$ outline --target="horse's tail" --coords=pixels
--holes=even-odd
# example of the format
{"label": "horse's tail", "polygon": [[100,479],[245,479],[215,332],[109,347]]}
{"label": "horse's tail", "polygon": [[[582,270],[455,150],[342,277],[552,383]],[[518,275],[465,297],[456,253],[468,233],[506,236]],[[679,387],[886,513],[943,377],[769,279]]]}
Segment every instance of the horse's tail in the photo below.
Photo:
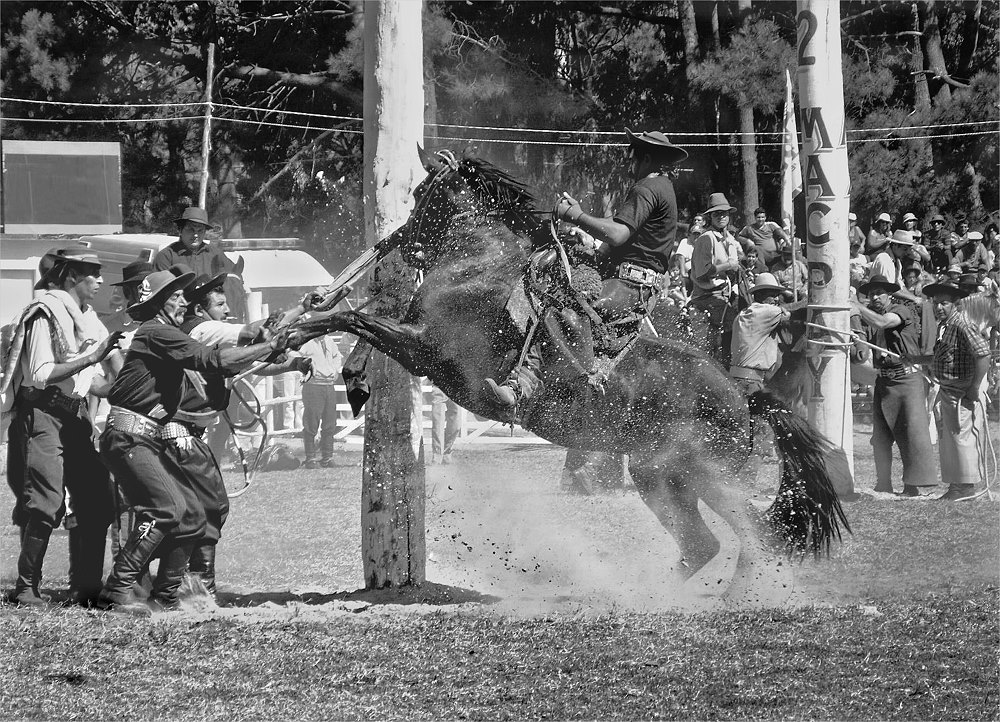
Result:
{"label": "horse's tail", "polygon": [[781,462],[781,477],[777,495],[766,516],[774,531],[786,544],[792,552],[803,553],[811,550],[815,556],[829,551],[832,538],[841,539],[841,525],[847,532],[851,531],[831,478],[831,466],[836,471],[832,444],[805,420],[791,411],[783,402],[769,392],[757,391],[748,398],[750,413],[765,419],[772,429]]}

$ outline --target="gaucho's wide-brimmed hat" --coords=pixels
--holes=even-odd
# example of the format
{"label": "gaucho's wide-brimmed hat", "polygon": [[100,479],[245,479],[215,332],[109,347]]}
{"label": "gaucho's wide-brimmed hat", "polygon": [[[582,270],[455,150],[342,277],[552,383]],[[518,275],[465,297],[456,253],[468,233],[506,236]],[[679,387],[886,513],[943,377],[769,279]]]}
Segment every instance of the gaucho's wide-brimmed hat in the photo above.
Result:
{"label": "gaucho's wide-brimmed hat", "polygon": [[180,216],[174,219],[174,223],[178,225],[185,222],[189,222],[199,224],[209,228],[214,228],[213,224],[209,222],[207,213],[204,209],[197,207],[187,207]]}
{"label": "gaucho's wide-brimmed hat", "polygon": [[870,295],[871,291],[878,289],[883,289],[890,293],[894,293],[900,290],[899,284],[889,281],[884,275],[876,275],[858,288],[858,292],[865,295]]}
{"label": "gaucho's wide-brimmed hat", "polygon": [[971,294],[973,291],[965,287],[961,287],[951,282],[940,282],[924,286],[921,290],[924,295],[931,298],[939,294],[949,293],[959,298],[963,298]]}
{"label": "gaucho's wide-brimmed hat", "polygon": [[145,321],[154,317],[162,305],[175,291],[187,288],[196,276],[192,271],[178,276],[168,270],[152,272],[140,283],[140,301],[126,308],[127,313],[133,318],[140,321]]}
{"label": "gaucho's wide-brimmed hat", "polygon": [[908,246],[913,246],[915,243],[912,232],[900,229],[895,231],[889,241],[894,244]]}
{"label": "gaucho's wide-brimmed hat", "polygon": [[191,305],[199,303],[213,290],[222,288],[227,276],[226,271],[212,276],[201,274],[185,289],[185,297]]}
{"label": "gaucho's wide-brimmed hat", "polygon": [[660,131],[643,132],[635,133],[626,127],[625,132],[629,140],[629,145],[643,147],[656,150],[660,155],[664,155],[670,162],[679,162],[685,159],[688,155],[687,151],[671,143],[667,136]]}
{"label": "gaucho's wide-brimmed hat", "polygon": [[721,211],[732,212],[737,210],[735,207],[731,206],[726,197],[723,193],[711,193],[709,199],[708,204],[708,208],[701,213],[706,215],[714,212]]}
{"label": "gaucho's wide-brimmed hat", "polygon": [[68,263],[76,263],[96,266],[100,269],[101,263],[98,254],[87,246],[80,244],[76,244],[67,247],[52,249],[44,254],[40,260],[38,268],[39,274],[39,281],[33,286],[34,290],[40,290],[45,288],[53,272],[58,268]]}
{"label": "gaucho's wide-brimmed hat", "polygon": [[760,291],[772,290],[773,291],[779,291],[785,294],[791,294],[790,290],[779,284],[776,278],[772,273],[766,272],[762,272],[756,276],[754,285],[750,289],[751,295],[755,294]]}
{"label": "gaucho's wide-brimmed hat", "polygon": [[123,286],[141,283],[144,278],[155,269],[151,263],[139,259],[125,266],[122,272],[123,277],[121,281],[110,285],[115,286]]}

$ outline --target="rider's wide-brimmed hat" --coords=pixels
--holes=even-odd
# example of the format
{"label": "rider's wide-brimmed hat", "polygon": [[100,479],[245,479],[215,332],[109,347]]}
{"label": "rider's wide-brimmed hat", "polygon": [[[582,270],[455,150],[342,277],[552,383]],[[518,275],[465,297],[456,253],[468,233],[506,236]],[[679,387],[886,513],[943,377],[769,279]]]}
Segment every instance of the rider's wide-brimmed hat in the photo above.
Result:
{"label": "rider's wide-brimmed hat", "polygon": [[208,228],[214,228],[213,224],[209,222],[207,213],[204,209],[197,207],[187,207],[180,216],[174,219],[174,223],[179,225],[185,222],[189,222],[199,224]]}
{"label": "rider's wide-brimmed hat", "polygon": [[675,163],[684,160],[688,155],[687,151],[671,143],[667,136],[660,131],[643,132],[635,133],[626,127],[625,132],[629,140],[629,145],[655,149],[660,155],[664,155],[671,162]]}
{"label": "rider's wide-brimmed hat", "polygon": [[44,254],[40,260],[38,268],[39,274],[39,281],[33,286],[34,290],[41,290],[45,288],[51,276],[56,269],[68,263],[74,263],[90,265],[100,268],[101,262],[97,253],[87,246],[80,244],[76,244],[67,247],[52,249]]}
{"label": "rider's wide-brimmed hat", "polygon": [[876,275],[858,288],[858,292],[867,296],[871,294],[871,291],[878,289],[883,289],[890,293],[894,293],[900,290],[899,284],[888,280],[884,275]]}
{"label": "rider's wide-brimmed hat", "polygon": [[755,277],[755,283],[750,289],[751,295],[755,294],[760,291],[764,291],[768,290],[775,291],[779,291],[785,294],[789,294],[792,292],[780,284],[772,273],[768,272],[762,272]]}
{"label": "rider's wide-brimmed hat", "polygon": [[932,298],[936,295],[947,293],[951,294],[959,298],[963,298],[971,294],[973,291],[966,287],[962,287],[949,281],[926,285],[921,290],[926,297]]}
{"label": "rider's wide-brimmed hat", "polygon": [[126,309],[127,313],[133,318],[140,321],[145,321],[153,318],[165,302],[175,291],[187,288],[195,278],[195,274],[191,271],[177,276],[169,270],[152,272],[141,283],[139,289],[139,301]]}
{"label": "rider's wide-brimmed hat", "polygon": [[709,199],[708,204],[708,208],[701,213],[706,214],[721,211],[732,212],[737,210],[736,208],[730,205],[726,197],[723,193],[711,193]]}

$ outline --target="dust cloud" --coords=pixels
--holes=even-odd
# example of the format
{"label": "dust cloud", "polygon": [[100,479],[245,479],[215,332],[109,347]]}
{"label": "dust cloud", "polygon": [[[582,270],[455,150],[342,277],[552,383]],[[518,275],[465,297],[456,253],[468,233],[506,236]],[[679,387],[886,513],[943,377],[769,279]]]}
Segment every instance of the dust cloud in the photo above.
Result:
{"label": "dust cloud", "polygon": [[469,589],[500,598],[496,610],[511,614],[542,614],[551,612],[597,614],[615,611],[655,612],[669,610],[705,611],[723,607],[721,595],[733,574],[737,540],[727,525],[707,509],[702,509],[713,532],[723,543],[722,553],[686,583],[678,576],[679,552],[675,542],[633,490],[615,490],[591,498],[568,494],[558,487],[564,454],[517,449],[510,456],[529,455],[539,457],[527,474],[523,463],[500,462],[493,466],[474,463],[429,467],[427,474],[427,580]]}

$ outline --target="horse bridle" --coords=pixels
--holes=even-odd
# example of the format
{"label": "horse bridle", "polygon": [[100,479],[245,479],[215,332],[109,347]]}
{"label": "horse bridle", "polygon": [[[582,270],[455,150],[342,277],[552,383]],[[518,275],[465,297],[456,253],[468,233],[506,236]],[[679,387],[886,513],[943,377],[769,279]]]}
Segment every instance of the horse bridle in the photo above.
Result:
{"label": "horse bridle", "polygon": [[407,233],[407,243],[412,245],[411,239],[419,239],[424,217],[426,213],[426,206],[436,185],[453,172],[458,172],[461,164],[450,150],[443,149],[435,152],[435,156],[439,158],[444,166],[436,171],[424,193],[418,201],[411,215],[416,222],[414,231]]}

